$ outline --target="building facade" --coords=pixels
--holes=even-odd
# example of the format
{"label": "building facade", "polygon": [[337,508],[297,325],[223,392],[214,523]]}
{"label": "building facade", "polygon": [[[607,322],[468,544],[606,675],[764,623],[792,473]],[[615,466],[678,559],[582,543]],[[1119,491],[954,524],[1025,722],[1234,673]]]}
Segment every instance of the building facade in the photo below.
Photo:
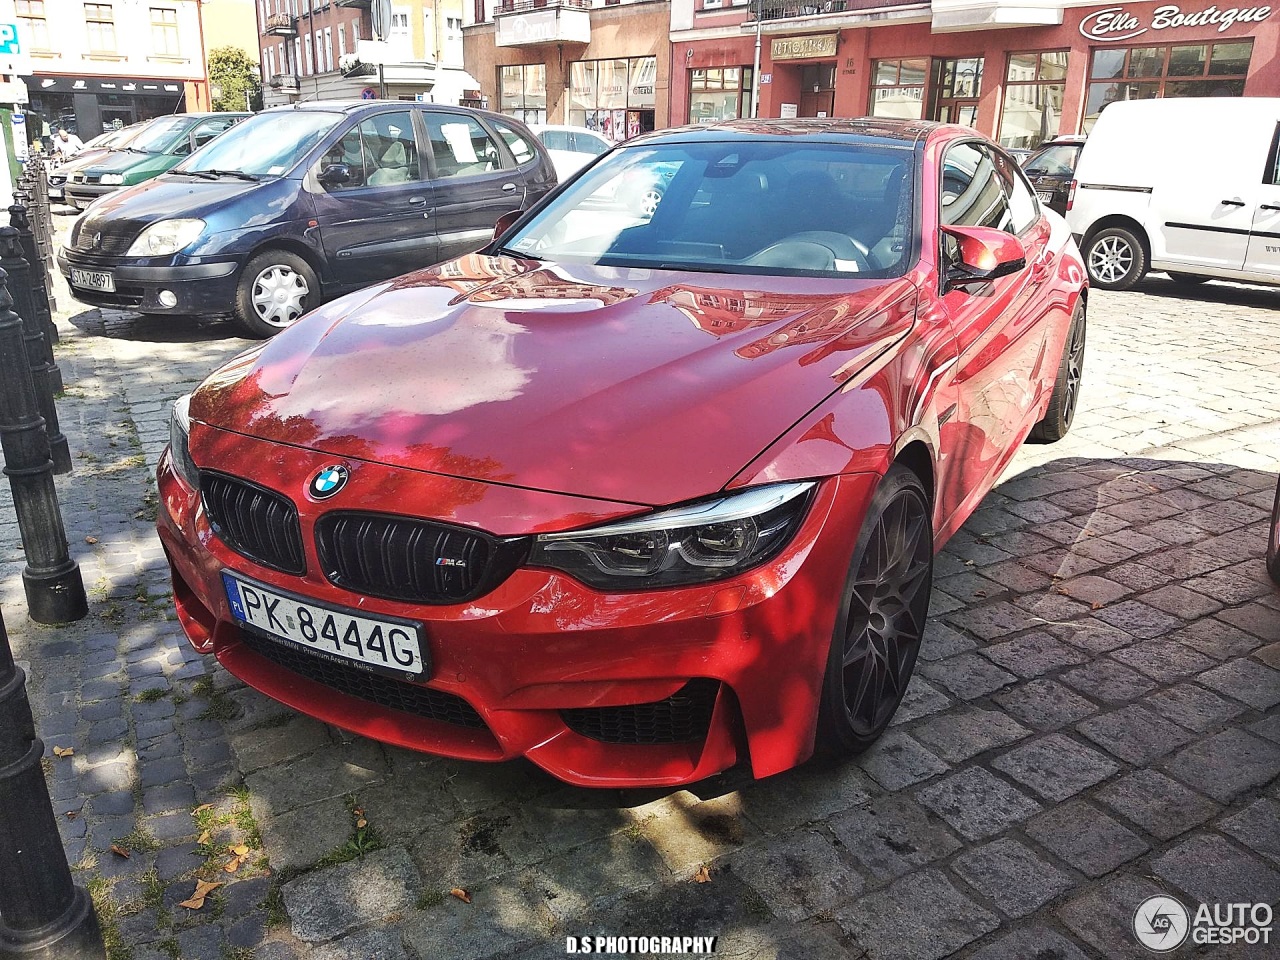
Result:
{"label": "building facade", "polygon": [[15,8],[20,42],[30,53],[32,74],[24,77],[30,102],[25,110],[28,141],[42,140],[47,147],[58,126],[65,126],[86,141],[107,129],[189,109],[207,109],[207,90],[200,6],[197,0],[154,0],[102,3],[73,0],[16,0]]}
{"label": "building facade", "polygon": [[671,65],[668,34],[672,20],[669,0],[473,0],[463,46],[470,71],[477,77],[486,106],[529,123],[571,124],[596,130],[615,141],[669,124],[668,89]]}
{"label": "building facade", "polygon": [[463,68],[463,0],[422,0],[392,7],[389,37],[375,43],[370,0],[257,0],[265,106],[315,99],[373,99],[382,96],[393,99],[479,105],[478,83]]}
{"label": "building facade", "polygon": [[[671,123],[697,123],[751,115],[753,88],[758,92],[758,117],[889,116],[957,122],[972,126],[1009,147],[1031,147],[1054,135],[1088,131],[1105,105],[1116,100],[1187,96],[1280,96],[1280,13],[1267,6],[1221,7],[1204,0],[1076,5],[1061,2],[1027,6],[993,0],[762,0],[758,17],[751,6],[731,0],[672,0],[672,46]],[[758,32],[760,38],[759,85],[752,83]]]}

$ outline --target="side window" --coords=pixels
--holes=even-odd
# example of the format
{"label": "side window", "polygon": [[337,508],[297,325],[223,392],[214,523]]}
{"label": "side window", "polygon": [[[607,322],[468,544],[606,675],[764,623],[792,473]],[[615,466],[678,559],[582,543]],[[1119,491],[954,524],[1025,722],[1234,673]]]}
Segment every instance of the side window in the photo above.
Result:
{"label": "side window", "polygon": [[494,119],[491,123],[505,141],[517,164],[522,165],[536,158],[537,152],[527,139],[510,126]]}
{"label": "side window", "polygon": [[540,137],[544,145],[548,149],[553,149],[567,151],[574,149],[571,145],[570,140],[570,134],[565,131],[548,130],[543,132]]}
{"label": "side window", "polygon": [[970,226],[984,226],[1011,231],[1012,221],[1007,198],[990,155],[975,142],[963,142],[948,149],[944,159],[942,171],[940,222],[945,225]]}
{"label": "side window", "polygon": [[359,126],[365,167],[365,183],[369,186],[381,186],[412,182],[422,179],[411,113],[407,112],[382,113],[363,121]]}
{"label": "side window", "polygon": [[195,150],[199,149],[230,127],[233,121],[229,118],[221,118],[206,121],[198,125],[191,134],[191,140]]}
{"label": "side window", "polygon": [[579,134],[575,132],[566,134],[571,144],[570,149],[575,152],[585,153],[597,157],[607,151],[609,147],[594,137]]}
{"label": "side window", "polygon": [[444,178],[472,176],[500,169],[500,154],[497,145],[473,118],[455,114],[427,113],[426,120],[431,151],[437,177]]}
{"label": "side window", "polygon": [[1020,235],[1038,221],[1040,214],[1039,205],[1037,200],[1010,158],[998,151],[987,148],[983,149],[991,158],[999,179],[1008,199],[1010,219],[1007,231]]}
{"label": "side window", "polygon": [[1280,185],[1280,124],[1277,124],[1269,154],[1263,182],[1269,185]]}
{"label": "side window", "polygon": [[345,164],[350,172],[350,178],[345,184],[328,187],[329,191],[345,190],[363,186],[366,181],[366,167],[359,125],[348,130],[341,139],[329,147],[319,166],[321,172],[330,165]]}

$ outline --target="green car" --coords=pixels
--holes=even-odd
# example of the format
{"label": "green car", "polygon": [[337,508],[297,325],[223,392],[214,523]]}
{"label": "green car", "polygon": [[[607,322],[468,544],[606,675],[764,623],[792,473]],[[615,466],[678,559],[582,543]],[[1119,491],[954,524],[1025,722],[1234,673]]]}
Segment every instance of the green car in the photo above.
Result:
{"label": "green car", "polygon": [[124,147],[110,152],[87,165],[81,165],[68,177],[64,188],[67,202],[78,209],[83,209],[95,199],[118,189],[145,181],[169,170],[195,151],[250,114],[245,112],[179,114],[154,120]]}

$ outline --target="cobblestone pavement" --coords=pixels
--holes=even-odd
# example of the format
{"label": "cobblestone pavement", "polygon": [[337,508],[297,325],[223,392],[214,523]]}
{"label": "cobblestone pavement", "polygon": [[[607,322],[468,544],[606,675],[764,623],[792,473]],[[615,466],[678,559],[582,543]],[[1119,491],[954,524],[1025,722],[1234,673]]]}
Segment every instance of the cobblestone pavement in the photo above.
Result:
{"label": "cobblestone pavement", "polygon": [[[387,748],[299,716],[254,693],[187,646],[171,614],[166,569],[153,529],[155,461],[166,439],[167,402],[246,345],[227,323],[182,324],[84,308],[60,291],[60,364],[69,390],[60,407],[78,469],[59,483],[70,539],[91,596],[91,616],[76,626],[43,629],[26,620],[18,574],[22,565],[8,492],[0,494],[0,591],[18,656],[27,663],[52,792],[69,858],[96,896],[117,957],[234,960],[564,957],[566,934],[719,935],[718,955],[739,958],[1119,958],[1144,956],[1128,928],[1137,903],[1161,889],[1189,902],[1280,901],[1280,594],[1266,579],[1261,559],[1280,446],[1280,293],[1218,284],[1187,290],[1154,277],[1132,294],[1093,294],[1083,408],[1067,442],[1024,449],[998,488],[939,558],[931,619],[916,678],[889,734],[858,762],[810,766],[757,783],[737,771],[689,789],[643,793],[568,789],[526,764],[470,765]],[[184,905],[200,877],[222,882],[196,910]],[[1207,957],[1263,956],[1221,947]],[[710,883],[691,880],[706,863]]]}

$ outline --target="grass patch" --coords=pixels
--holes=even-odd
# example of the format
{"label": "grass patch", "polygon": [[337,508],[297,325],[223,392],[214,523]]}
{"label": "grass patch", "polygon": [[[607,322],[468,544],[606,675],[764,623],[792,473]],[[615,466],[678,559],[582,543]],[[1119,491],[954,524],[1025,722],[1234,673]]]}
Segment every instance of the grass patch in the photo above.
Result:
{"label": "grass patch", "polygon": [[141,853],[151,852],[160,848],[161,844],[145,830],[139,827],[124,836],[116,838],[112,841],[130,852]]}
{"label": "grass patch", "polygon": [[192,685],[191,692],[193,696],[204,698],[208,698],[214,694],[214,683],[211,676],[204,676],[199,679]]}
{"label": "grass patch", "polygon": [[251,948],[223,946],[222,955],[223,960],[254,960],[254,952]]}
{"label": "grass patch", "polygon": [[173,960],[182,960],[181,955],[181,948],[178,940],[171,937],[156,944],[157,948],[169,956]]}
{"label": "grass patch", "polygon": [[228,694],[215,688],[213,679],[209,676],[205,676],[196,681],[191,688],[192,695],[206,700],[208,704],[198,717],[203,720],[211,720],[228,721],[238,715],[238,707]]}
{"label": "grass patch", "polygon": [[747,886],[742,895],[743,904],[748,915],[761,920],[767,920],[772,919],[772,912],[761,895]]}
{"label": "grass patch", "polygon": [[277,927],[288,923],[288,918],[283,899],[281,886],[279,882],[272,884],[263,900],[259,903],[259,907],[267,911],[266,922],[268,927]]}
{"label": "grass patch", "polygon": [[440,905],[444,899],[444,893],[437,889],[423,890],[418,896],[415,902],[416,909],[423,911]]}
{"label": "grass patch", "polygon": [[158,876],[157,869],[153,868],[142,875],[140,879],[142,890],[142,898],[145,906],[158,908],[162,906],[165,888],[165,884]]}
{"label": "grass patch", "polygon": [[119,906],[112,894],[112,882],[100,876],[93,876],[87,881],[86,888],[94,906],[106,951],[107,960],[132,960],[132,951],[125,942],[119,928]]}
{"label": "grass patch", "polygon": [[168,696],[169,691],[163,688],[149,688],[139,693],[133,698],[135,702],[146,703],[152,703],[160,700]]}

